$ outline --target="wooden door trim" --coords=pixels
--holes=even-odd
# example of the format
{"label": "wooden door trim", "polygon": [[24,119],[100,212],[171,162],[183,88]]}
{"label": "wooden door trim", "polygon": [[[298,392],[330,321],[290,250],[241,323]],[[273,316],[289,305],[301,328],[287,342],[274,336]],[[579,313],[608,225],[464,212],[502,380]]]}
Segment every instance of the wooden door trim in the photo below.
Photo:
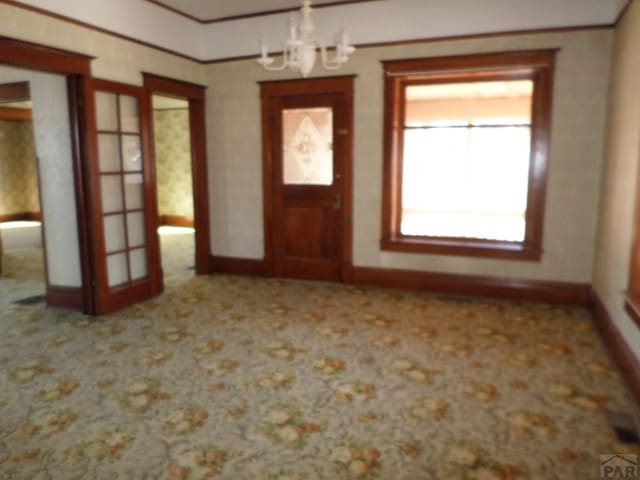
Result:
{"label": "wooden door trim", "polygon": [[10,83],[0,84],[0,101],[5,102],[10,102],[25,101],[30,100],[30,89],[29,82],[14,82]]}
{"label": "wooden door trim", "polygon": [[[147,73],[143,73],[144,84],[150,101],[153,94],[161,94],[186,98],[189,103],[189,121],[191,148],[191,170],[194,212],[195,240],[195,263],[197,274],[210,274],[210,230],[209,207],[208,177],[206,141],[206,87],[204,86]],[[155,165],[155,153],[152,147],[152,156]],[[150,119],[153,111],[149,110]]]}
{"label": "wooden door trim", "polygon": [[[87,166],[90,162],[90,153],[86,146],[88,141],[86,125],[90,123],[92,117],[89,109],[84,107],[83,90],[88,83],[90,74],[90,62],[93,57],[66,51],[16,39],[0,36],[0,64],[32,70],[49,72],[63,75],[67,78],[73,170],[73,179],[75,194],[82,287],[73,290],[77,301],[70,300],[71,294],[69,289],[65,302],[59,306],[72,307],[80,307],[84,313],[91,314],[95,313],[94,267],[92,259],[92,253],[90,213],[90,190],[87,181]],[[49,284],[48,273],[45,276],[47,295],[53,299],[52,304],[56,304],[54,292],[62,287]],[[43,235],[46,229],[46,219],[42,223]],[[43,244],[43,250],[46,256],[46,244]]]}
{"label": "wooden door trim", "polygon": [[77,74],[80,75],[90,75],[90,62],[94,57],[50,47],[31,42],[0,36],[0,63],[26,69],[32,69],[67,75]]}
{"label": "wooden door trim", "polygon": [[352,220],[353,198],[353,95],[355,74],[343,76],[307,79],[258,82],[261,89],[261,116],[262,138],[263,178],[264,255],[266,273],[273,276],[275,272],[273,229],[274,193],[273,163],[272,152],[275,140],[272,134],[273,127],[270,117],[272,109],[281,97],[292,96],[324,94],[342,94],[344,101],[344,110],[346,130],[344,137],[344,155],[342,169],[343,187],[342,185],[343,212],[342,259],[341,274],[343,283],[351,283],[353,278],[353,249],[352,245],[353,231]]}

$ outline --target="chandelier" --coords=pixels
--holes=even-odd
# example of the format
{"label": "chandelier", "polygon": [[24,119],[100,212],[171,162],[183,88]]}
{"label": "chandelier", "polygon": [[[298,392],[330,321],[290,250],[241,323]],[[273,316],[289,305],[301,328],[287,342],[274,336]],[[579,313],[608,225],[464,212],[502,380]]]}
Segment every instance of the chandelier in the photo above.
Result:
{"label": "chandelier", "polygon": [[284,43],[282,64],[274,66],[274,59],[268,55],[267,45],[263,41],[261,45],[261,57],[256,61],[267,70],[278,71],[288,68],[299,73],[306,78],[313,68],[319,49],[323,67],[328,70],[336,70],[348,60],[350,54],[355,51],[355,47],[348,45],[348,34],[344,27],[337,33],[333,55],[329,53],[323,41],[313,37],[315,27],[311,18],[311,0],[302,0],[302,7],[300,11],[300,19],[296,21],[292,13],[289,19],[288,29],[289,37]]}

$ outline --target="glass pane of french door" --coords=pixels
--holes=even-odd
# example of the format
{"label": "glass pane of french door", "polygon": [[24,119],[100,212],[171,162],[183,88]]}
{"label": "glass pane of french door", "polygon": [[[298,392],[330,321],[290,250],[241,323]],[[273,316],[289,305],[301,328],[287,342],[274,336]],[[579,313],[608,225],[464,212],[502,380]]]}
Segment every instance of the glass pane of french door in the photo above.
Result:
{"label": "glass pane of french door", "polygon": [[140,109],[138,98],[134,96],[116,93],[97,91],[96,96],[98,147],[98,160],[102,202],[102,219],[104,230],[104,239],[107,258],[107,279],[109,288],[125,286],[133,282],[147,278],[149,274],[147,253],[146,222],[144,183],[146,173],[142,156],[142,147]]}

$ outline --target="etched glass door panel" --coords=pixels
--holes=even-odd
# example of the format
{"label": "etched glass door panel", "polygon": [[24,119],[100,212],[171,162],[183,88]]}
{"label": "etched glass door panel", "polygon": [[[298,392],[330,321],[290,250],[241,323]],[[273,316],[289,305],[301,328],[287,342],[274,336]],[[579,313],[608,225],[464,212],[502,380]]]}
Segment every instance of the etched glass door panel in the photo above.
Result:
{"label": "etched glass door panel", "polygon": [[142,158],[140,121],[138,99],[134,96],[98,91],[96,95],[99,167],[105,247],[107,258],[107,275],[109,287],[121,287],[146,277],[148,273],[147,262],[147,240],[145,234],[145,224],[146,218],[143,188],[145,175]]}
{"label": "etched glass door panel", "polygon": [[332,185],[333,181],[333,109],[328,107],[320,108],[294,109],[283,109],[282,114],[283,148],[283,180],[285,185]]}

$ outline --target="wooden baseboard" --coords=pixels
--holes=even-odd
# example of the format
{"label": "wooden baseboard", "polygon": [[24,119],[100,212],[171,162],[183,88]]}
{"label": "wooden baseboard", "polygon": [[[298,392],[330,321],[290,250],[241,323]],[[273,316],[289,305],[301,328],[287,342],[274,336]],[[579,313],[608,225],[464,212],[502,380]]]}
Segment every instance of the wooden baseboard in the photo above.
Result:
{"label": "wooden baseboard", "polygon": [[590,298],[590,288],[588,284],[577,283],[525,280],[469,275],[440,273],[406,270],[363,267],[353,267],[353,283],[357,284],[383,287],[419,290],[454,295],[462,295],[499,298],[504,299],[543,302],[588,306]]}
{"label": "wooden baseboard", "polygon": [[71,287],[53,286],[49,285],[47,288],[47,305],[74,310],[82,311],[83,307],[82,291],[80,287]]}
{"label": "wooden baseboard", "polygon": [[28,121],[32,120],[32,110],[25,108],[18,108],[4,107],[0,106],[0,120],[9,121]]}
{"label": "wooden baseboard", "polygon": [[221,273],[252,276],[266,276],[266,265],[264,260],[258,259],[252,259],[232,257],[214,256],[210,256],[209,267],[209,273]]}
{"label": "wooden baseboard", "polygon": [[41,212],[18,212],[20,213],[4,214],[0,214],[0,222],[23,221],[41,221]]}
{"label": "wooden baseboard", "polygon": [[188,227],[193,228],[195,224],[194,223],[194,219],[191,217],[182,216],[178,215],[161,215],[160,214],[158,224],[165,226]]}
{"label": "wooden baseboard", "polygon": [[638,407],[640,410],[640,362],[631,350],[618,329],[613,322],[609,313],[606,307],[596,292],[592,289],[591,294],[591,304],[594,316],[595,325],[604,343],[607,348]]}

